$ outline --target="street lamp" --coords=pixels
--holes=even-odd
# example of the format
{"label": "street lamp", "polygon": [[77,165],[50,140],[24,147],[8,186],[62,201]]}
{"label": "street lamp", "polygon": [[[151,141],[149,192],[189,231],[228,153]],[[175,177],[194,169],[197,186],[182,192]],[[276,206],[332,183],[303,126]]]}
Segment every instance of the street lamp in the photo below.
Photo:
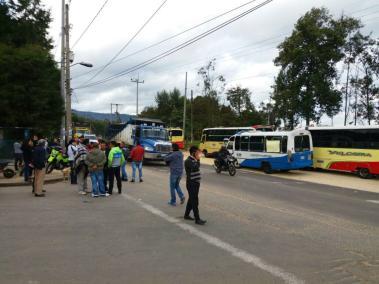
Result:
{"label": "street lamp", "polygon": [[93,64],[85,62],[77,62],[79,63],[75,63],[69,66],[72,67],[79,64],[80,65],[90,68],[94,67],[93,66]]}

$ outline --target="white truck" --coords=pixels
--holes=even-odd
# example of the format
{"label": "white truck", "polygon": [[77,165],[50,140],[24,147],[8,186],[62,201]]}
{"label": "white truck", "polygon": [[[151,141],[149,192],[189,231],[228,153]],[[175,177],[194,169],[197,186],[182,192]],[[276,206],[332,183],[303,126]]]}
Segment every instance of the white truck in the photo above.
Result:
{"label": "white truck", "polygon": [[111,124],[108,129],[108,134],[107,136],[109,140],[113,140],[117,142],[123,141],[131,149],[139,141],[141,145],[145,150],[144,158],[148,160],[163,160],[165,156],[172,151],[172,145],[169,140],[168,133],[163,122],[161,120],[144,118],[131,118],[128,122],[124,123]]}

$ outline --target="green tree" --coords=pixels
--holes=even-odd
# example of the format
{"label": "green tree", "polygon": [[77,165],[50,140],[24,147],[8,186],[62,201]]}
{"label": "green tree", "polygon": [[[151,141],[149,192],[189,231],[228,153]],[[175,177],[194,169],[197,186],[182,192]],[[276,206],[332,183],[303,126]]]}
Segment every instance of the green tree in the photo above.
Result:
{"label": "green tree", "polygon": [[356,107],[358,111],[357,114],[357,118],[366,119],[369,125],[371,125],[371,123],[376,117],[376,107],[377,101],[379,94],[379,88],[375,81],[379,76],[379,60],[378,43],[370,38],[366,38],[363,51],[358,54],[357,59],[360,72],[356,78],[353,78],[351,82],[357,94]]}
{"label": "green tree", "polygon": [[251,98],[251,93],[248,88],[242,88],[239,86],[231,88],[226,92],[227,98],[231,106],[236,112],[239,118],[243,117],[242,116],[242,112],[247,110],[248,111],[254,109],[254,107],[251,101],[250,96]]}
{"label": "green tree", "polygon": [[[276,66],[282,67],[276,81],[275,92],[273,97],[279,109],[279,113],[283,115],[287,110],[282,108],[289,107],[289,113],[286,118],[293,124],[297,117],[304,117],[308,126],[311,120],[316,120],[324,114],[332,116],[338,113],[340,109],[342,101],[342,94],[336,87],[337,72],[336,64],[342,60],[344,56],[343,49],[346,43],[348,35],[359,27],[359,22],[352,18],[342,17],[337,20],[333,19],[326,8],[313,8],[298,20],[292,33],[284,42],[279,45],[279,55],[274,61]],[[279,96],[283,96],[290,99],[287,103]]]}
{"label": "green tree", "polygon": [[49,11],[45,11],[39,0],[21,0],[19,1],[0,1],[0,100],[0,111],[1,115],[0,125],[11,127],[17,126],[34,128],[36,132],[41,132],[50,135],[59,130],[60,123],[63,112],[63,103],[60,93],[60,80],[59,71],[50,53],[51,41],[48,37],[47,29],[51,20]]}

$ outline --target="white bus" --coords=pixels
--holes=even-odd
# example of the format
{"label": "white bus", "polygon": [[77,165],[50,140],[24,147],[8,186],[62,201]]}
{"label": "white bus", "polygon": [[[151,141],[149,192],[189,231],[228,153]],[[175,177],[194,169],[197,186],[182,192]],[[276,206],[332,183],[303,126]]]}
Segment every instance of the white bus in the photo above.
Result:
{"label": "white bus", "polygon": [[203,152],[205,156],[210,156],[218,152],[224,144],[224,140],[229,138],[239,132],[244,131],[255,131],[255,128],[251,127],[219,127],[215,128],[205,128],[202,132],[201,141],[199,145],[199,149]]}
{"label": "white bus", "polygon": [[240,166],[245,167],[261,169],[266,173],[270,173],[273,171],[284,171],[312,167],[313,151],[312,138],[309,131],[297,129],[297,130],[281,132],[244,132],[238,133],[230,138],[227,147],[228,151],[236,158]]}

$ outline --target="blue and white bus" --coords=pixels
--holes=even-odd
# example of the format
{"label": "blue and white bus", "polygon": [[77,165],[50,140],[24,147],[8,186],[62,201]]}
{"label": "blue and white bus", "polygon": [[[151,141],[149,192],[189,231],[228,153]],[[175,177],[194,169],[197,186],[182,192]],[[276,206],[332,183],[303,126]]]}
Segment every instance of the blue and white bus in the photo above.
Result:
{"label": "blue and white bus", "polygon": [[297,130],[282,132],[241,132],[234,135],[229,139],[227,146],[228,151],[236,158],[240,166],[245,167],[261,169],[266,173],[270,173],[273,171],[285,171],[310,167],[312,166],[313,153],[313,149],[311,133],[306,130],[297,129]]}

